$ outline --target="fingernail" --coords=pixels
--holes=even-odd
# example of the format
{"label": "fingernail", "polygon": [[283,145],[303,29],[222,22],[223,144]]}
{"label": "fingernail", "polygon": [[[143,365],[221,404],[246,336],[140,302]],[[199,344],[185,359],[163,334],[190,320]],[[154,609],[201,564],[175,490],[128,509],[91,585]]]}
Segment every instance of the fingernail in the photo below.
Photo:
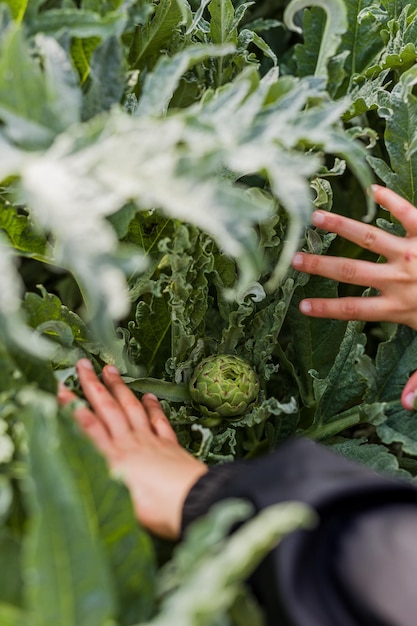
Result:
{"label": "fingernail", "polygon": [[106,371],[111,374],[119,375],[119,371],[118,370],[114,365],[107,365],[106,367]]}
{"label": "fingernail", "polygon": [[301,301],[299,307],[301,312],[304,313],[308,314],[309,313],[312,311],[312,307],[311,302],[303,300],[305,301]]}
{"label": "fingernail", "polygon": [[80,359],[77,364],[77,367],[81,367],[81,368],[93,370],[94,368],[93,364],[87,359]]}
{"label": "fingernail", "polygon": [[149,399],[160,402],[159,401],[157,397],[157,396],[152,393],[148,393],[144,394],[144,396],[146,399]]}
{"label": "fingernail", "polygon": [[302,267],[303,263],[303,257],[301,254],[297,254],[293,257],[292,264],[295,267]]}
{"label": "fingernail", "polygon": [[416,398],[416,394],[413,392],[411,392],[405,396],[404,401],[404,407],[409,410],[413,410],[414,409],[414,405]]}
{"label": "fingernail", "polygon": [[322,226],[325,221],[325,215],[324,213],[319,211],[315,211],[312,215],[312,223],[316,226]]}

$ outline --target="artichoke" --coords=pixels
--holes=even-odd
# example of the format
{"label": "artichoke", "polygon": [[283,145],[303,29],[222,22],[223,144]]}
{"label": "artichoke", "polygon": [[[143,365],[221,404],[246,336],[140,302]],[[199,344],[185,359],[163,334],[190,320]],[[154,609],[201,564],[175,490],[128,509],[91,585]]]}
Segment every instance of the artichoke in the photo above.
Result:
{"label": "artichoke", "polygon": [[195,369],[189,383],[189,391],[194,406],[200,410],[202,414],[208,417],[235,418],[245,413],[257,397],[259,390],[259,381],[253,369],[244,359],[234,355],[213,355],[202,360]]}

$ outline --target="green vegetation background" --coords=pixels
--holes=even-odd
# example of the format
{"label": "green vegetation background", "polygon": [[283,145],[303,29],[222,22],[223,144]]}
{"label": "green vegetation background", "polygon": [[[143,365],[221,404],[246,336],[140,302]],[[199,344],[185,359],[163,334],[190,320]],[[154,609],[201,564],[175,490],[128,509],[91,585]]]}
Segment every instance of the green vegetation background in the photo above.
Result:
{"label": "green vegetation background", "polygon": [[[415,413],[402,410],[399,392],[417,365],[416,332],[402,326],[308,319],[298,314],[298,301],[305,296],[361,294],[361,290],[293,272],[288,263],[298,246],[317,253],[359,256],[383,261],[310,226],[310,214],[315,206],[361,219],[371,219],[390,232],[403,234],[387,213],[372,204],[365,191],[372,181],[382,182],[416,204],[417,9],[405,1],[339,0],[276,2],[153,0],[9,0],[0,2],[0,378],[0,551],[8,566],[0,578],[0,623],[5,626],[89,626],[149,624],[261,625],[263,616],[241,582],[262,556],[287,530],[312,521],[309,513],[296,505],[270,511],[246,524],[233,539],[224,539],[232,523],[251,514],[245,503],[231,502],[201,521],[179,548],[156,543],[135,521],[126,489],[109,477],[105,463],[56,404],[55,393],[58,378],[78,391],[74,365],[79,357],[90,357],[99,371],[105,363],[115,363],[132,389],[158,393],[183,446],[211,464],[263,454],[291,435],[304,434],[370,466],[414,481],[417,470],[417,430]],[[186,387],[195,366],[205,355],[238,354],[250,363],[262,381],[258,403],[235,420],[210,425],[190,403]]]}

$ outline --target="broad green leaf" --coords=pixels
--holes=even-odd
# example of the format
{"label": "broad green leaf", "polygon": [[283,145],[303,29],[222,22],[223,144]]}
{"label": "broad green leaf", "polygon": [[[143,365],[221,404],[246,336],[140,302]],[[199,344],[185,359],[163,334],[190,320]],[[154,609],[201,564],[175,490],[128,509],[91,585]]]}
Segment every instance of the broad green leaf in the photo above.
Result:
{"label": "broad green leaf", "polygon": [[318,318],[310,318],[299,314],[298,306],[301,299],[308,297],[337,297],[337,283],[317,277],[311,277],[305,286],[300,286],[295,292],[289,309],[288,322],[291,332],[291,342],[289,346],[287,355],[290,361],[297,364],[297,373],[304,404],[308,406],[314,404],[313,381],[310,373],[313,369],[320,378],[326,378],[336,359],[345,333],[346,323],[335,320],[326,320]]}
{"label": "broad green leaf", "polygon": [[315,387],[318,403],[314,423],[314,429],[319,429],[321,425],[335,419],[337,414],[360,400],[366,388],[366,382],[355,368],[355,364],[362,355],[364,346],[366,342],[366,336],[358,330],[358,323],[350,322],[347,326],[343,340],[340,345],[340,349],[326,378],[321,380],[315,372],[311,372],[316,381]]}
{"label": "broad green leaf", "polygon": [[66,462],[58,436],[55,401],[50,397],[34,391],[27,391],[20,397],[23,404],[22,417],[27,434],[28,454],[28,473],[25,483],[26,504],[30,517],[30,523],[24,543],[23,570],[25,596],[32,624],[39,626],[103,626],[110,623],[114,615],[114,592],[103,550],[93,532],[93,528],[82,502],[82,493],[70,468]]}
{"label": "broad green leaf", "polygon": [[154,604],[155,592],[155,560],[151,538],[138,522],[134,514],[132,503],[127,489],[120,483],[110,478],[105,461],[88,440],[82,435],[71,417],[59,420],[59,436],[62,448],[62,453],[76,483],[93,536],[97,537],[105,554],[115,589],[117,610],[116,617],[121,626],[127,626],[149,618]]}

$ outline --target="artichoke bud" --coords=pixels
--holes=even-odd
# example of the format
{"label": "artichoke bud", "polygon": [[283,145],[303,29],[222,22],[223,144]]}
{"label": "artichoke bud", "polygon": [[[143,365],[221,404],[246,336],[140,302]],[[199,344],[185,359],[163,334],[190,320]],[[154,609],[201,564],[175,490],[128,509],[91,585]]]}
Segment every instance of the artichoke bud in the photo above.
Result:
{"label": "artichoke bud", "polygon": [[200,410],[202,414],[208,417],[235,418],[245,413],[256,399],[259,391],[259,381],[253,369],[244,359],[234,355],[213,355],[202,360],[196,367],[190,380],[189,391],[194,406]]}

